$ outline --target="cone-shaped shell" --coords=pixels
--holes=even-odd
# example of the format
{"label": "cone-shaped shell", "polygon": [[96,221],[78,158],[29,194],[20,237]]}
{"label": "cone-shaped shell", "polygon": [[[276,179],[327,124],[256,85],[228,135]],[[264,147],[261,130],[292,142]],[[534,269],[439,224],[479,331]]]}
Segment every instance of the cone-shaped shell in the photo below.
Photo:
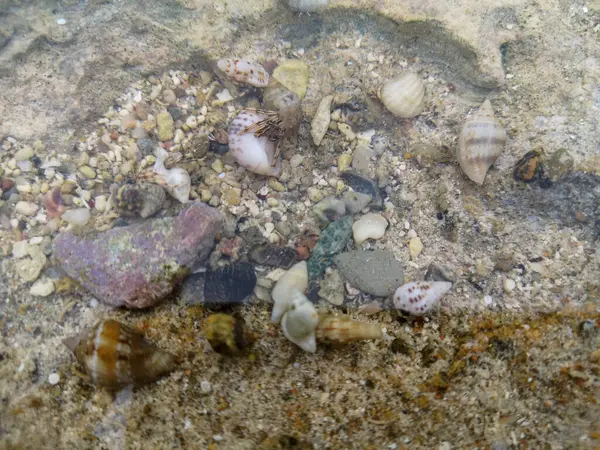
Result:
{"label": "cone-shaped shell", "polygon": [[394,294],[393,303],[396,308],[416,316],[420,316],[425,314],[430,311],[444,294],[450,290],[452,283],[441,281],[421,281],[417,282],[410,282],[399,287]]}
{"label": "cone-shaped shell", "polygon": [[337,316],[328,315],[321,316],[316,331],[316,336],[317,340],[327,342],[344,344],[359,340],[378,339],[383,337],[382,331],[380,325],[373,323],[356,321],[346,316]]}
{"label": "cone-shaped shell", "polygon": [[279,323],[284,315],[291,307],[295,292],[304,293],[308,286],[308,278],[307,265],[306,261],[301,261],[292,266],[277,282],[271,293],[274,303],[271,320],[274,323]]}
{"label": "cone-shaped shell", "polygon": [[501,153],[504,147],[506,140],[506,133],[499,121],[495,119],[490,102],[487,99],[481,106],[477,113],[465,121],[459,137],[459,146],[457,154],[459,163],[464,173],[473,181],[481,185],[483,185],[487,172]]}
{"label": "cone-shaped shell", "polygon": [[398,76],[389,80],[383,84],[379,92],[379,98],[389,111],[398,117],[409,118],[419,115],[423,110],[425,105],[424,100],[425,89],[424,84],[420,76],[413,72],[406,72]]}
{"label": "cone-shaped shell", "polygon": [[211,315],[205,320],[203,334],[211,346],[213,350],[219,353],[230,354],[240,353],[244,350],[252,345],[257,337],[251,332],[242,318],[228,314],[218,313]]}
{"label": "cone-shaped shell", "polygon": [[296,292],[293,297],[292,304],[290,308],[284,315],[282,319],[282,328],[286,338],[306,351],[312,353],[316,352],[316,338],[315,331],[319,322],[319,318],[314,306],[302,293]]}
{"label": "cone-shaped shell", "polygon": [[128,385],[141,386],[152,382],[173,370],[176,364],[175,356],[159,349],[145,340],[142,334],[125,325],[113,320],[104,320],[92,328],[64,341],[65,345],[74,353],[78,362],[82,365],[94,384],[115,389],[121,388]]}

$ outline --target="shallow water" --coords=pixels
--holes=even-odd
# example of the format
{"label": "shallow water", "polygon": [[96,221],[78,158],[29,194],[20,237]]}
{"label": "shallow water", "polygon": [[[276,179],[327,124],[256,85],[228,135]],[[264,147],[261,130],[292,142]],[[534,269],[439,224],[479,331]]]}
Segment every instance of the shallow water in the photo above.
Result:
{"label": "shallow water", "polygon": [[[330,1],[327,10],[300,14],[278,0],[221,3],[182,0],[111,2],[11,2],[0,7],[0,259],[0,331],[0,440],[3,448],[596,448],[600,437],[598,423],[600,220],[599,68],[597,36],[600,10],[596,4],[496,1],[483,5],[468,0],[430,5],[417,2]],[[264,89],[237,83],[216,68],[217,59],[238,57],[262,65],[274,79],[285,61],[299,61],[292,74],[308,73],[308,80],[287,88],[306,92],[297,115],[298,129],[279,141],[283,168],[278,180],[249,172],[210,141],[244,108],[262,108]],[[311,280],[309,290],[319,315],[346,315],[382,328],[382,338],[335,346],[318,340],[316,354],[308,353],[285,338],[280,325],[271,323],[271,290],[284,271],[252,260],[258,284],[249,298],[244,297],[255,281],[247,266],[218,271],[220,265],[245,261],[267,242],[320,256],[318,268],[328,267],[324,279]],[[173,371],[145,387],[117,386],[111,390],[96,386],[62,340],[110,318],[132,327],[178,361]],[[356,276],[341,271],[327,250],[389,250],[406,282],[423,280],[428,273],[454,282],[451,289],[425,317],[412,317],[395,310],[392,295],[378,297],[367,292],[389,275],[366,263]],[[461,126],[487,97],[508,139],[481,187],[462,173],[456,157]],[[314,208],[323,197],[343,195],[350,187],[371,192],[374,185],[382,199],[351,215],[354,223],[370,211],[388,222],[383,236],[357,244],[348,231],[330,236]],[[157,145],[169,151],[166,169],[181,168],[190,174],[190,201],[207,203],[223,214],[223,225],[197,240],[203,219],[179,229],[169,221],[187,207],[169,194],[156,196],[156,184],[169,188],[165,173],[153,172]],[[392,115],[377,97],[382,83],[406,71],[417,72],[425,85],[424,112],[406,120]],[[530,150],[537,150],[544,175],[527,184],[512,177],[517,162]],[[154,306],[140,310],[113,307],[139,281],[151,277],[150,290],[136,294],[137,303],[168,295]],[[320,101],[333,95],[328,128],[319,146],[310,134]],[[215,313],[233,314],[237,325],[225,346],[217,347],[214,328]],[[56,238],[71,231],[85,242],[67,262]],[[338,173],[348,161],[352,155],[351,168],[375,183],[354,183]],[[135,258],[122,235],[144,228]],[[85,225],[69,224],[61,212],[80,209]],[[155,216],[139,218],[143,202],[160,202]],[[141,187],[145,182],[155,186],[125,196],[122,185]],[[55,189],[55,210],[44,196]],[[193,249],[208,258],[184,256]],[[233,355],[214,351],[240,349]]]}

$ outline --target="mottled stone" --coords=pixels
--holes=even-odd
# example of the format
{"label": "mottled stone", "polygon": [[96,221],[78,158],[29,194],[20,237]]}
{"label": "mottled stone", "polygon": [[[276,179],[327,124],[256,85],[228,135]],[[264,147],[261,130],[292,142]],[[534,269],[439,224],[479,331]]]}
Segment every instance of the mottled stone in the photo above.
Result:
{"label": "mottled stone", "polygon": [[78,234],[69,232],[59,235],[55,242],[55,257],[67,274],[78,282],[104,303],[118,307],[142,308],[154,305],[171,292],[186,276],[193,265],[207,257],[213,245],[214,236],[223,228],[223,218],[220,212],[201,203],[193,203],[176,217],[147,220],[134,225],[115,228],[100,233]]}
{"label": "mottled stone", "polygon": [[391,252],[382,250],[368,251],[354,250],[354,251],[343,253],[335,257],[334,261],[343,278],[352,285],[364,292],[372,295],[385,297],[392,294],[398,287],[404,283],[403,268]]}

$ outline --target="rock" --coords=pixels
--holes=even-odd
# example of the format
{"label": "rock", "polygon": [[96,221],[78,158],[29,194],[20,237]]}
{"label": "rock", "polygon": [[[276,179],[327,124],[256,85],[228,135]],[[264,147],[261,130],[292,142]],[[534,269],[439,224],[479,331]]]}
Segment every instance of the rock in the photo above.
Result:
{"label": "rock", "polygon": [[276,67],[273,73],[273,77],[289,90],[297,94],[300,99],[303,99],[306,93],[309,77],[308,66],[303,62],[296,59],[283,61],[279,66]]}
{"label": "rock", "polygon": [[375,156],[375,153],[373,152],[368,144],[363,143],[358,145],[354,152],[352,161],[352,165],[353,169],[362,174],[367,174],[369,170],[369,166],[371,158]]}
{"label": "rock", "polygon": [[371,208],[381,209],[383,205],[383,200],[379,192],[379,189],[374,181],[353,170],[348,170],[339,174],[339,176],[347,185],[351,187],[354,191],[369,195],[372,197]]}
{"label": "rock", "polygon": [[220,305],[233,305],[240,304],[253,293],[257,280],[254,269],[250,263],[242,262],[220,267],[214,271],[207,272],[204,287],[204,300],[206,304],[215,306]]}
{"label": "rock", "polygon": [[29,250],[29,246],[30,246],[28,242],[24,240],[13,243],[12,254],[14,258],[19,259],[24,257],[28,254]]}
{"label": "rock", "polygon": [[351,126],[345,123],[338,123],[338,129],[344,136],[347,141],[353,141],[356,137],[356,136],[351,127]]}
{"label": "rock", "polygon": [[100,196],[96,196],[94,200],[95,204],[95,208],[98,212],[102,212],[106,211],[107,203],[107,199],[106,195],[98,195]]}
{"label": "rock", "polygon": [[173,90],[168,89],[163,91],[163,99],[165,103],[171,104],[175,104],[177,100],[177,96]]}
{"label": "rock", "polygon": [[154,154],[154,150],[156,145],[152,139],[148,138],[144,138],[137,141],[138,148],[139,148],[143,156],[153,155]]}
{"label": "rock", "polygon": [[275,178],[274,177],[270,177],[268,181],[268,184],[270,188],[278,192],[284,192],[285,190],[285,186]]}
{"label": "rock", "polygon": [[326,223],[331,222],[337,220],[342,217],[346,214],[346,205],[344,201],[334,196],[329,196],[324,199],[316,204],[313,208],[314,213],[318,216],[321,221]]}
{"label": "rock", "polygon": [[421,240],[418,236],[416,237],[412,237],[409,241],[408,246],[410,257],[410,259],[414,261],[419,255],[423,249],[423,245]]}
{"label": "rock", "polygon": [[201,305],[205,303],[204,290],[205,282],[206,278],[205,273],[196,273],[198,274],[193,274],[186,278],[180,288],[178,297],[181,302],[190,305]]}
{"label": "rock", "polygon": [[503,282],[503,288],[506,293],[509,293],[513,291],[516,287],[516,283],[513,279],[509,278],[506,278]]}
{"label": "rock", "polygon": [[47,260],[47,259],[43,252],[39,246],[29,246],[28,252],[29,256],[16,262],[15,265],[16,271],[23,281],[28,282],[35,281],[39,276]]}
{"label": "rock", "polygon": [[384,217],[379,214],[374,213],[370,213],[365,215],[355,222],[352,227],[354,240],[358,246],[368,239],[380,239],[384,235],[388,225],[388,221]]}
{"label": "rock", "polygon": [[341,276],[337,270],[331,270],[326,273],[324,278],[320,285],[320,289],[318,293],[319,297],[325,299],[330,303],[337,306],[342,305],[344,301],[344,284]]}
{"label": "rock", "polygon": [[159,113],[156,118],[158,131],[157,135],[159,140],[164,142],[169,140],[174,137],[174,121],[170,113],[166,111],[162,111],[164,112]]}
{"label": "rock", "polygon": [[337,163],[338,172],[342,172],[349,168],[352,162],[353,157],[349,154],[342,154],[338,156]]}
{"label": "rock", "polygon": [[353,286],[364,292],[372,295],[384,297],[392,294],[396,288],[404,283],[403,268],[391,252],[382,250],[369,251],[355,250],[354,251],[343,253],[335,257],[334,261],[342,277]]}
{"label": "rock", "polygon": [[551,180],[555,181],[559,179],[567,173],[573,168],[574,164],[574,160],[567,148],[560,148],[552,154],[547,163],[547,168],[548,174]]}
{"label": "rock", "polygon": [[345,205],[346,211],[350,214],[355,214],[361,211],[366,208],[372,199],[371,195],[361,193],[359,192],[347,191],[342,195],[342,199]]}
{"label": "rock", "polygon": [[223,218],[220,212],[201,203],[193,203],[176,217],[149,219],[133,225],[115,228],[107,231],[79,235],[72,232],[63,233],[56,238],[54,254],[58,263],[68,275],[77,281],[104,303],[117,307],[143,308],[154,305],[171,292],[187,275],[194,264],[205,259],[212,248],[215,235],[223,229]]}
{"label": "rock", "polygon": [[61,218],[67,222],[72,225],[78,226],[82,226],[86,224],[89,220],[91,216],[90,211],[86,208],[78,208],[69,210],[62,214]]}
{"label": "rock", "polygon": [[241,204],[241,189],[236,188],[232,188],[225,192],[224,191],[223,197],[224,201],[229,205],[233,206],[237,206]]}
{"label": "rock", "polygon": [[28,146],[26,146],[21,149],[14,154],[14,157],[16,161],[24,161],[28,160],[34,155],[34,151],[32,147]]}
{"label": "rock", "polygon": [[304,156],[299,154],[294,154],[290,159],[290,166],[293,168],[295,168],[301,165],[304,159]]}
{"label": "rock", "polygon": [[87,165],[83,165],[78,168],[78,170],[81,175],[87,179],[92,179],[96,178],[96,174],[95,170],[91,167]]}
{"label": "rock", "polygon": [[319,105],[311,123],[311,136],[316,146],[319,146],[328,129],[331,118],[330,113],[333,96],[330,95],[323,98],[319,104]]}
{"label": "rock", "polygon": [[47,278],[42,278],[34,282],[30,289],[30,294],[34,296],[46,297],[53,293],[55,289],[54,283],[51,279]]}
{"label": "rock", "polygon": [[33,216],[38,211],[39,207],[35,203],[23,201],[18,201],[15,206],[15,210],[17,213],[22,214],[26,216]]}
{"label": "rock", "polygon": [[425,274],[424,279],[426,281],[443,281],[454,282],[453,278],[451,273],[441,266],[434,263],[432,263],[428,268]]}
{"label": "rock", "polygon": [[311,202],[316,203],[322,200],[323,196],[321,192],[317,187],[313,186],[312,186],[307,189],[307,195]]}

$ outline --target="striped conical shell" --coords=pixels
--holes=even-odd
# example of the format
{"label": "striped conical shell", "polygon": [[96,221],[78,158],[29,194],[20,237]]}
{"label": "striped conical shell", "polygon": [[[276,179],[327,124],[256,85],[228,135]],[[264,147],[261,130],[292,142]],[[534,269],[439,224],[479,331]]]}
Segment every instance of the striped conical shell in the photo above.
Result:
{"label": "striped conical shell", "polygon": [[379,92],[379,98],[389,111],[395,115],[402,118],[410,118],[419,115],[423,110],[425,106],[424,100],[425,88],[424,84],[420,76],[413,72],[406,72],[398,76],[389,80],[383,84]]}
{"label": "striped conical shell", "polygon": [[486,100],[475,114],[465,121],[459,137],[459,146],[457,155],[459,163],[464,173],[473,181],[481,185],[483,185],[487,172],[501,153],[504,147],[506,140],[506,133],[499,121],[495,119],[490,102]]}
{"label": "striped conical shell", "polygon": [[360,340],[375,339],[379,339],[383,337],[381,326],[375,323],[356,321],[347,316],[340,316],[326,315],[321,316],[316,330],[316,334],[317,340],[326,342],[342,344]]}

